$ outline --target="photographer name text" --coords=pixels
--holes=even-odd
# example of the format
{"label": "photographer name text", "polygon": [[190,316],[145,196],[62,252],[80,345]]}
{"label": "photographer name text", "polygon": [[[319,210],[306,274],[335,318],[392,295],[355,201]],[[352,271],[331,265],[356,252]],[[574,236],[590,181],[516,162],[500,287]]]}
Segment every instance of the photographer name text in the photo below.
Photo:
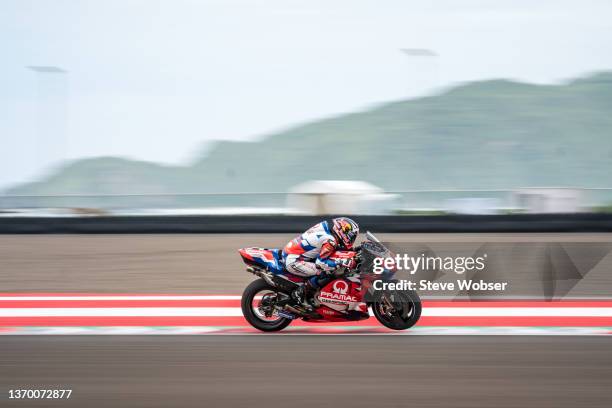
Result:
{"label": "photographer name text", "polygon": [[471,291],[502,291],[506,290],[508,282],[489,282],[482,280],[465,280],[459,279],[454,282],[435,282],[423,279],[418,281],[404,280],[389,282],[378,280],[373,283],[373,290],[416,290],[439,291],[453,291],[457,289]]}

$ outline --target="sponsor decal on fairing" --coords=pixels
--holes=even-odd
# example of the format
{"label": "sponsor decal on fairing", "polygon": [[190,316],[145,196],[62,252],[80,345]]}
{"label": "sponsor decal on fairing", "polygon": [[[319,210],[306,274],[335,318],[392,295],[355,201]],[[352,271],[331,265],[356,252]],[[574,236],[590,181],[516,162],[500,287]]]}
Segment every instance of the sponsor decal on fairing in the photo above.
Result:
{"label": "sponsor decal on fairing", "polygon": [[347,293],[349,288],[349,283],[343,280],[336,280],[332,285],[332,292],[328,292],[324,290],[321,291],[319,298],[322,302],[328,303],[343,304],[351,302],[358,302],[358,298]]}

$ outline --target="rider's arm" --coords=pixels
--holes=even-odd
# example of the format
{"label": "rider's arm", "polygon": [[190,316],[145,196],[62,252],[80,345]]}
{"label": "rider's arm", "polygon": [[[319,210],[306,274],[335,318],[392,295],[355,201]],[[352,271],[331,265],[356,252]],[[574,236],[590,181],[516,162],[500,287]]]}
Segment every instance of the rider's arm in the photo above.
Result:
{"label": "rider's arm", "polygon": [[334,239],[330,239],[322,244],[321,250],[315,262],[316,265],[322,270],[327,272],[328,271],[335,270],[339,265],[333,260],[329,257],[335,252],[337,245]]}

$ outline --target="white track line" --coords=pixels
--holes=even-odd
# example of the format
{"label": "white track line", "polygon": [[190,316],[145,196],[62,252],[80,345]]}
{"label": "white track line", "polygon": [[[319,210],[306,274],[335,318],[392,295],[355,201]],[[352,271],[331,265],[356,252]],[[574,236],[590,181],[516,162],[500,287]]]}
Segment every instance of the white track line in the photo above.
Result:
{"label": "white track line", "polygon": [[56,316],[69,317],[115,317],[126,316],[149,317],[187,316],[208,317],[227,317],[242,316],[242,312],[240,308],[236,307],[138,307],[131,308],[123,307],[114,308],[110,307],[108,308],[8,308],[0,309],[0,317],[52,317]]}
{"label": "white track line", "polygon": [[463,308],[443,307],[435,308],[423,308],[422,316],[442,316],[465,317],[512,317],[516,316],[525,317],[539,316],[550,317],[612,317],[612,307],[560,307],[550,308],[528,307],[475,307]]}
{"label": "white track line", "polygon": [[[0,317],[52,317],[57,316],[74,317],[78,316],[85,317],[99,317],[104,316],[115,317],[122,316],[155,317],[182,316],[215,317],[233,317],[242,316],[241,308],[236,307],[114,307],[106,308],[0,308]],[[442,307],[424,308],[421,316],[452,317],[530,317],[534,316],[553,317],[612,317],[612,307],[567,307],[549,308],[527,307],[474,307],[464,308]]]}
{"label": "white track line", "polygon": [[74,301],[89,300],[93,301],[106,300],[240,300],[242,296],[236,295],[213,295],[191,296],[162,295],[140,296],[127,295],[125,296],[0,296],[0,306],[2,301],[14,301],[18,300],[29,301]]}
{"label": "white track line", "polygon": [[[0,293],[0,305],[2,301],[14,301],[18,300],[29,301],[69,301],[73,300],[78,301],[87,300],[98,301],[102,300],[106,301],[121,300],[241,300],[241,295],[84,295],[64,296],[60,295],[38,296],[4,296]],[[479,297],[478,300],[507,301],[540,301],[545,302],[539,297],[514,297],[510,299],[506,299],[498,297]],[[426,301],[445,301],[454,300],[473,301],[468,297],[459,297],[450,299],[447,297],[435,296],[421,298]],[[567,297],[562,300],[599,301],[612,301],[611,297],[595,297],[585,298]]]}

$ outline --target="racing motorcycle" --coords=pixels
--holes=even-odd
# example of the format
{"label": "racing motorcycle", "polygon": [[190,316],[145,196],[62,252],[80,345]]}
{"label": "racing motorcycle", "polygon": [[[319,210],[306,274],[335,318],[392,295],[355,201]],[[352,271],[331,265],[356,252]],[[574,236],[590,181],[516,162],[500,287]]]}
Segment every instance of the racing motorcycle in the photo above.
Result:
{"label": "racing motorcycle", "polygon": [[371,309],[377,320],[385,327],[396,330],[405,330],[416,324],[421,314],[421,300],[415,291],[374,290],[374,281],[394,282],[395,269],[386,269],[380,274],[373,273],[370,267],[375,257],[393,257],[392,253],[371,232],[366,232],[364,241],[352,251],[337,251],[330,257],[337,262],[348,257],[356,260],[354,268],[341,267],[336,270],[328,283],[316,291],[311,302],[313,309],[307,309],[292,295],[299,286],[305,284],[307,278],[291,274],[285,269],[281,250],[253,247],[238,249],[242,259],[247,266],[247,271],[260,278],[247,286],[242,295],[241,306],[244,317],[256,329],[267,332],[283,330],[295,319],[300,319],[310,322],[332,322],[365,320],[371,316],[367,310]]}

